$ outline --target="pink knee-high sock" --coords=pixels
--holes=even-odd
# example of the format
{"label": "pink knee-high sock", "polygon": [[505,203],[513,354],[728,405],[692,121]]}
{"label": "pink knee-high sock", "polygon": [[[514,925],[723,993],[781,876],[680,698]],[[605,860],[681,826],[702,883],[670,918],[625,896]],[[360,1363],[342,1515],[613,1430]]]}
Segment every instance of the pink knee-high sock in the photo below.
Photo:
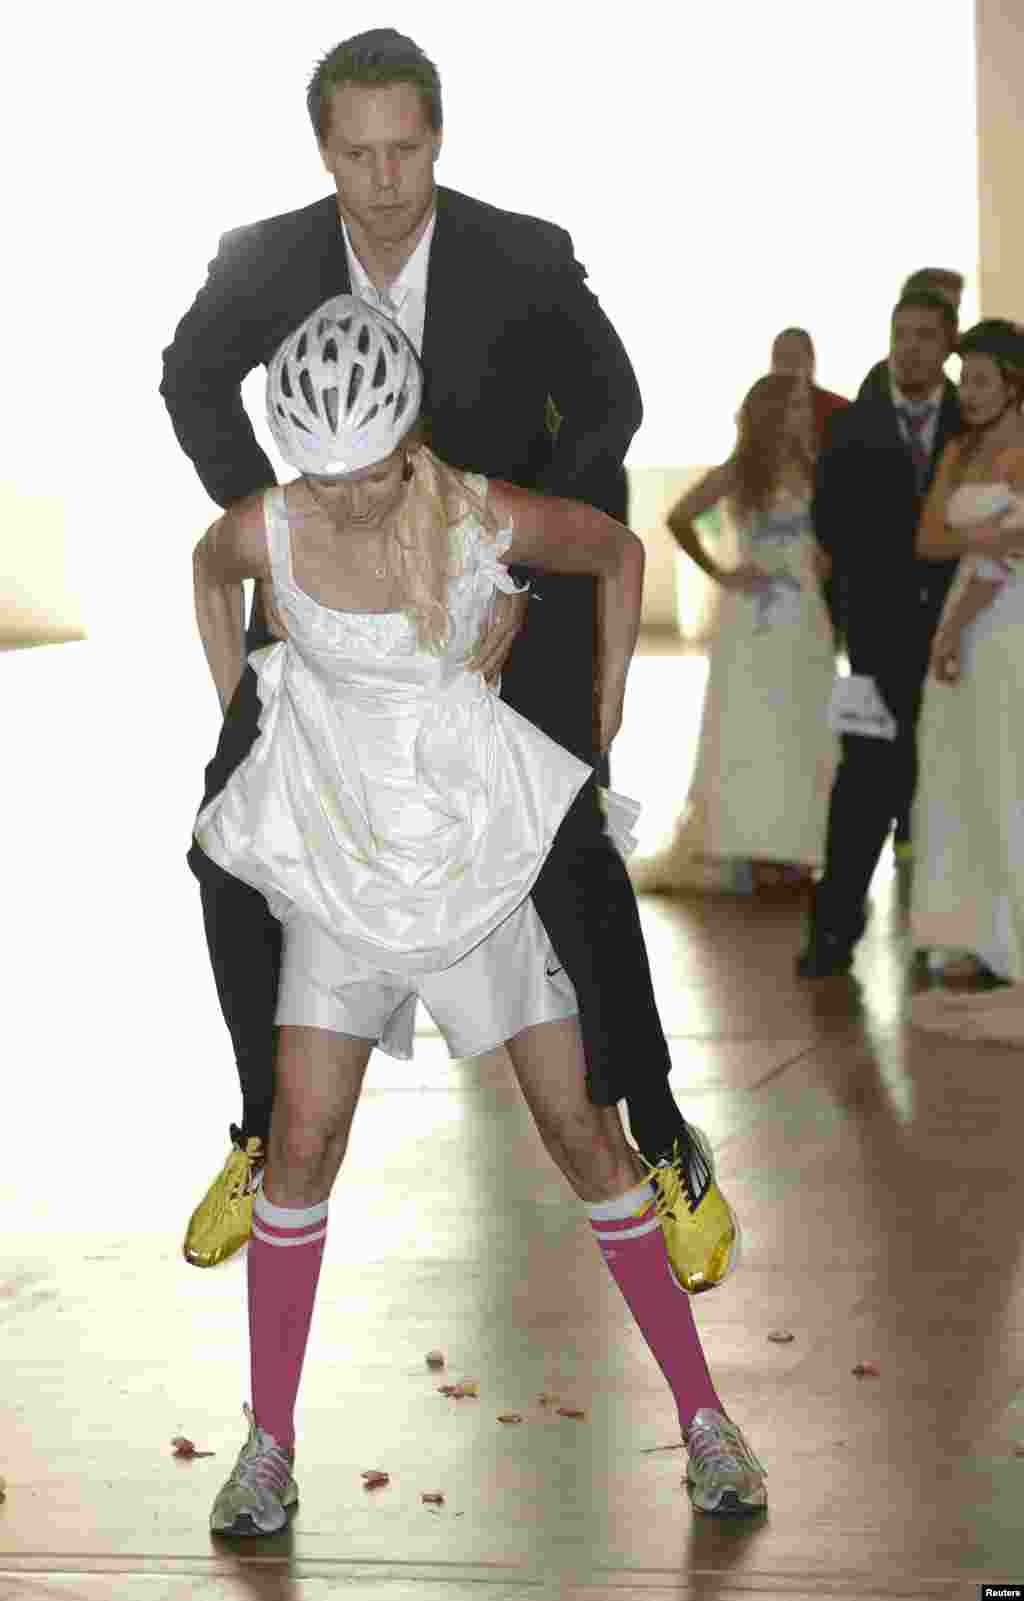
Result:
{"label": "pink knee-high sock", "polygon": [[713,1386],[693,1318],[688,1294],[679,1287],[669,1267],[666,1245],[657,1216],[652,1185],[644,1183],[611,1201],[586,1205],[598,1246],[644,1337],[669,1384],[677,1406],[681,1428],[685,1431],[697,1410],[703,1407],[725,1410]]}
{"label": "pink knee-high sock", "polygon": [[310,1326],[327,1230],[327,1201],[305,1209],[276,1206],[268,1201],[261,1188],[254,1197],[252,1230],[247,1263],[251,1361],[252,1407],[258,1426],[272,1435],[279,1444],[289,1450],[295,1446],[294,1411]]}

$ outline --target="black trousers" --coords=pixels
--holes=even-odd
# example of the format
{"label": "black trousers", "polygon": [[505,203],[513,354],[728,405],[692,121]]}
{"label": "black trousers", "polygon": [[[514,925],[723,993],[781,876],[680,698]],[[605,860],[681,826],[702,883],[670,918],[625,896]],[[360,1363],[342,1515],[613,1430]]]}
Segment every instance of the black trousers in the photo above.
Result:
{"label": "black trousers", "polygon": [[917,777],[917,730],[927,658],[915,660],[901,671],[872,675],[897,724],[897,736],[893,741],[843,734],[841,760],[834,779],[829,808],[825,870],[814,894],[814,931],[853,944],[863,932],[866,922],[866,899],[870,881],[893,823],[909,818]]}
{"label": "black trousers", "polygon": [[[560,961],[577,990],[590,1100],[599,1105],[615,1104],[645,1080],[666,1080],[672,1063],[659,1019],[635,895],[622,859],[604,832],[595,777],[586,783],[567,814],[532,891],[532,900]],[[200,884],[205,931],[221,1009],[232,1040],[243,1098],[243,1134],[267,1138],[273,1094],[274,1018],[281,959],[281,931],[262,895],[218,868],[193,841],[187,859]],[[259,713],[255,673],[248,666],[224,723],[217,751],[207,769],[204,803],[218,793],[253,742]]]}

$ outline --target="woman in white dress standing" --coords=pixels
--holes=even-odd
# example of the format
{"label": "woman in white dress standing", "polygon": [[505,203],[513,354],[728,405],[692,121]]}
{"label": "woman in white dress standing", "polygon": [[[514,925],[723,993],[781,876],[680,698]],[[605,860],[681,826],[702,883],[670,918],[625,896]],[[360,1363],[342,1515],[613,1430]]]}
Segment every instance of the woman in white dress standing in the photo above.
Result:
{"label": "woman in white dress standing", "polygon": [[[705,475],[672,509],[667,522],[680,547],[725,591],[712,645],[695,772],[684,810],[668,850],[630,864],[631,877],[638,892],[735,887],[745,865],[752,864],[754,885],[806,881],[823,861],[828,802],[839,746],[826,721],[835,668],[833,635],[822,591],[828,561],[814,539],[810,515],[814,446],[814,418],[810,386],[798,376],[771,374],[757,380],[740,406],[736,447],[728,460]],[[728,512],[730,551],[719,548],[720,561],[707,552],[694,523],[719,505]]]}
{"label": "woman in white dress standing", "polygon": [[[715,1514],[759,1511],[766,1503],[763,1471],[714,1392],[688,1302],[670,1268],[658,1193],[624,1134],[617,1110],[589,1103],[575,989],[559,966],[529,895],[563,815],[592,770],[505,704],[468,663],[494,590],[513,584],[502,559],[558,571],[599,573],[613,588],[602,651],[601,722],[606,743],[616,729],[640,616],[643,546],[624,528],[593,508],[451,470],[413,432],[423,384],[416,354],[397,326],[358,299],[342,295],[320,307],[281,347],[268,367],[268,419],[280,451],[301,477],[233,506],[195,548],[196,617],[222,705],[228,704],[243,669],[242,581],[268,582],[288,639],[253,655],[262,707],[257,742],[195,822],[198,844],[223,867],[262,892],[284,927],[274,1102],[265,1175],[255,1199],[247,1264],[252,1386],[248,1439],[210,1514],[215,1533],[261,1535],[283,1529],[299,1497],[294,1478],[295,1407],[326,1237],[328,1207],[372,1048],[409,1058],[417,998],[426,1004],[454,1056],[473,1057],[504,1042],[545,1146],[585,1205],[599,1249],[674,1394],[687,1453],[693,1504]],[[361,1228],[374,1195],[354,1194],[337,1202],[342,1228]]]}
{"label": "woman in white dress standing", "polygon": [[912,937],[916,948],[964,951],[1012,987],[998,992],[956,996],[936,990],[913,999],[911,1019],[922,1026],[969,1037],[1024,1038],[1024,562],[1018,559],[1024,544],[1024,330],[1001,319],[986,319],[962,338],[961,407],[968,429],[947,446],[922,516],[917,548],[919,556],[945,560],[959,553],[962,561],[934,640],[920,728],[920,772],[913,833],[918,846],[911,904]]}

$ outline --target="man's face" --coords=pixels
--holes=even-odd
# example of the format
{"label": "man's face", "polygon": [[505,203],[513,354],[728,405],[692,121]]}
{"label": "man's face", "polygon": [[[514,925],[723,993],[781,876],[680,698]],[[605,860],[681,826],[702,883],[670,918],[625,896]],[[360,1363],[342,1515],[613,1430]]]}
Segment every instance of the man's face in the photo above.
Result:
{"label": "man's face", "polygon": [[416,85],[402,83],[380,86],[343,84],[332,90],[327,138],[320,148],[325,167],[334,179],[343,216],[373,243],[385,248],[398,246],[419,227],[430,208],[434,193],[434,163],[441,147],[441,134],[430,128],[422,95]]}
{"label": "man's face", "polygon": [[782,335],[773,344],[771,363],[771,373],[801,377],[813,382],[815,364],[813,351],[804,340],[794,335]]}
{"label": "man's face", "polygon": [[942,380],[944,364],[950,353],[950,338],[945,321],[939,312],[929,308],[908,306],[896,311],[892,321],[889,359],[892,376],[897,386],[907,395],[926,394],[936,388]]}

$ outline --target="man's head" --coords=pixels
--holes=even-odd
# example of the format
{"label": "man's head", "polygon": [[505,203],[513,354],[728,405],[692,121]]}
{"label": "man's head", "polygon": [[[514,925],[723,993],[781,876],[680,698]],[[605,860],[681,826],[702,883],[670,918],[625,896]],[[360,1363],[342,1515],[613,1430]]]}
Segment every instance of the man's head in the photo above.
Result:
{"label": "man's head", "polygon": [[415,235],[434,202],[434,165],[442,144],[441,85],[436,68],[413,41],[391,29],[375,29],[340,43],[320,61],[310,82],[306,101],[325,167],[334,179],[341,213],[356,235],[384,249],[398,247]]}
{"label": "man's head", "polygon": [[923,399],[943,381],[945,363],[954,348],[957,331],[957,313],[949,299],[929,289],[913,289],[902,294],[892,313],[889,361],[891,377],[900,390],[911,399]]}
{"label": "man's head", "polygon": [[815,371],[815,350],[810,334],[802,328],[792,327],[781,330],[772,343],[770,371],[774,374],[800,376],[813,383]]}
{"label": "man's head", "polygon": [[908,277],[901,290],[901,298],[920,289],[924,289],[938,294],[951,303],[959,316],[960,307],[965,283],[963,275],[951,269],[937,268],[918,269]]}

